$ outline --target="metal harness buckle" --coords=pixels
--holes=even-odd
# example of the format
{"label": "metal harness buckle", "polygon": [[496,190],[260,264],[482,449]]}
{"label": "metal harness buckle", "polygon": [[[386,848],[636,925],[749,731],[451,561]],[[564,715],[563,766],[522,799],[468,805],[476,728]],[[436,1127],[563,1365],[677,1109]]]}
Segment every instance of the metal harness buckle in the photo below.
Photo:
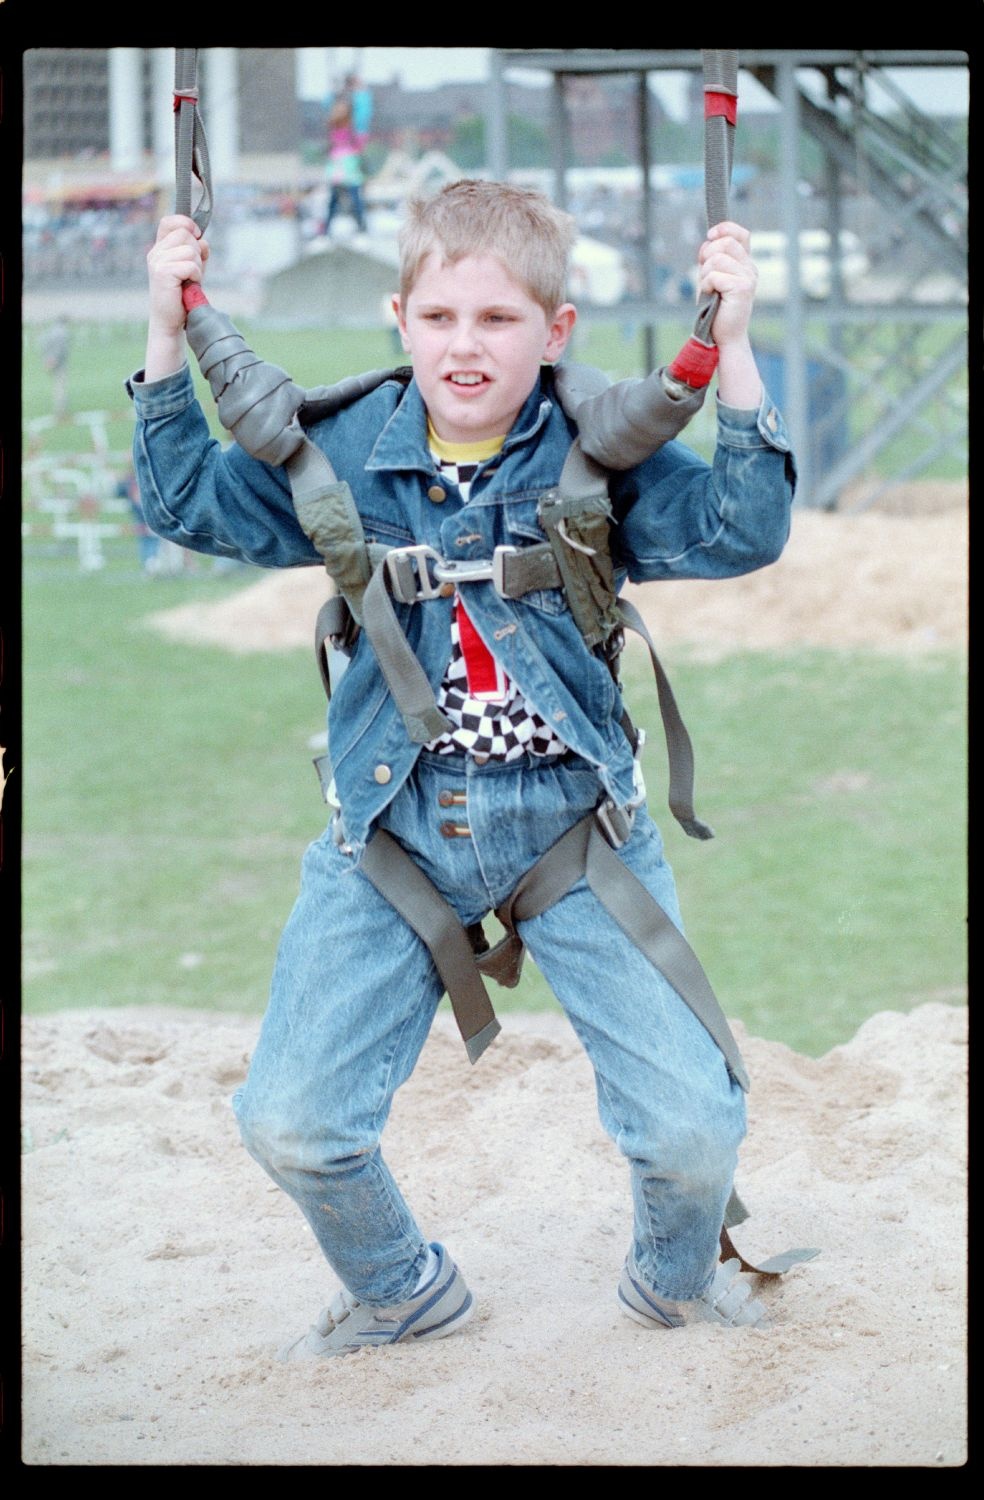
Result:
{"label": "metal harness buckle", "polygon": [[[384,562],[391,592],[401,603],[412,603],[440,597],[441,584],[432,580],[429,569],[431,565],[435,568],[442,562],[439,552],[425,543],[400,548],[394,548],[385,555]],[[405,572],[401,569],[401,564],[409,564],[412,571],[415,593],[408,595],[404,587]]]}
{"label": "metal harness buckle", "polygon": [[595,810],[596,819],[606,839],[613,849],[618,850],[628,841],[633,829],[636,811],[646,800],[646,791],[641,761],[647,733],[639,728],[636,732],[636,741],[633,760],[633,795],[627,803],[619,805],[610,797],[606,797]]}
{"label": "metal harness buckle", "polygon": [[606,797],[595,810],[596,819],[607,841],[614,850],[621,848],[628,840],[631,835],[634,822],[635,810],[631,805],[619,806],[611,797]]}
{"label": "metal harness buckle", "polygon": [[[518,555],[521,549],[513,545],[498,545],[491,558],[455,561],[445,559],[427,543],[389,550],[384,559],[391,591],[401,603],[415,603],[441,596],[442,587],[449,583],[456,585],[463,582],[490,581],[501,597],[511,597],[505,593],[505,567],[507,558]],[[408,562],[412,570],[415,592],[409,596],[403,585],[406,579],[405,566]]]}

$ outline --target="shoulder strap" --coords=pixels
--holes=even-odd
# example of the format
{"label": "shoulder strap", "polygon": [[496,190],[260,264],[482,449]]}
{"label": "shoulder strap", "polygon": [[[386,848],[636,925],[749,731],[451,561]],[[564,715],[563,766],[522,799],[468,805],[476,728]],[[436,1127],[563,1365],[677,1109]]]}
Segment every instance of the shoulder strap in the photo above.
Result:
{"label": "shoulder strap", "polygon": [[[542,497],[538,516],[552,547],[572,614],[589,648],[602,647],[614,672],[626,628],[640,635],[647,645],[656,681],[669,767],[668,801],[672,812],[688,836],[703,840],[713,838],[713,831],[694,811],[694,760],[692,744],[668,679],[643,618],[631,603],[617,598],[610,549],[611,512],[606,469],[586,452],[580,435],[571,445],[557,487]],[[558,397],[569,415],[568,403],[579,412],[600,393],[618,391],[601,372],[587,366],[572,366],[563,380],[558,367],[556,384]],[[637,738],[626,715],[624,727],[635,751]]]}
{"label": "shoulder strap", "polygon": [[384,370],[374,370],[352,377],[346,377],[330,386],[315,387],[308,390],[297,412],[298,419],[302,426],[307,427],[334,414],[387,381],[395,378],[406,386],[412,378],[412,368],[407,366]]}

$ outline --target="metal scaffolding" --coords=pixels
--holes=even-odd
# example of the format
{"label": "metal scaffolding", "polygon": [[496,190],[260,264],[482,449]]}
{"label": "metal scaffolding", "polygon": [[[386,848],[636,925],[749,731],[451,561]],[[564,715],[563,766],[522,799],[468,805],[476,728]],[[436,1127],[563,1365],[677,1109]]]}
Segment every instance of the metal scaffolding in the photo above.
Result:
{"label": "metal scaffolding", "polygon": [[[945,454],[952,466],[967,463],[967,166],[965,146],[917,107],[893,74],[909,68],[967,68],[968,56],[962,51],[810,49],[754,49],[740,52],[743,75],[754,77],[779,103],[779,162],[770,223],[749,223],[753,233],[762,229],[783,231],[785,252],[785,293],[775,310],[782,318],[781,394],[800,465],[799,504],[866,509],[889,487],[918,474]],[[555,201],[569,205],[568,175],[573,157],[566,80],[602,74],[634,75],[644,243],[651,244],[659,217],[650,164],[649,76],[664,71],[699,73],[700,51],[629,49],[498,49],[493,53],[487,122],[490,172],[509,176],[505,73],[518,69],[543,71],[552,77],[551,135]],[[801,258],[803,151],[807,141],[820,148],[824,223],[830,246],[829,284],[820,295],[803,281]],[[645,254],[640,294],[617,310],[620,320],[631,314],[646,328],[644,361],[651,368],[657,327],[681,311],[655,282],[652,255]],[[868,274],[848,283],[842,263],[846,209],[865,204],[861,236]]]}

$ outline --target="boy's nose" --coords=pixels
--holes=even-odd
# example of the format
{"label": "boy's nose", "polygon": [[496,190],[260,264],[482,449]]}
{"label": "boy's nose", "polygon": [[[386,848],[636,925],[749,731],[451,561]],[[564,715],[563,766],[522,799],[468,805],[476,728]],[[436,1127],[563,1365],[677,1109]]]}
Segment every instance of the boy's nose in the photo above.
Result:
{"label": "boy's nose", "polygon": [[476,325],[467,320],[459,320],[455,325],[449,347],[452,353],[458,355],[477,352],[480,346],[479,332]]}

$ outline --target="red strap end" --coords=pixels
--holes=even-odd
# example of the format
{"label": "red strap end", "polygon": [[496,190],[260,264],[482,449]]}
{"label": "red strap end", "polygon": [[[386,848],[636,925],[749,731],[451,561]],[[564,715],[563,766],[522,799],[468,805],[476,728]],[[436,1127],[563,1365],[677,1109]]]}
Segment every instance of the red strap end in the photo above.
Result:
{"label": "red strap end", "polygon": [[208,306],[208,300],[199,284],[191,281],[182,287],[182,301],[186,312],[197,306]]}
{"label": "red strap end", "polygon": [[675,379],[695,389],[704,388],[710,381],[718,364],[719,352],[717,346],[705,344],[692,335],[669,367],[669,373]]}
{"label": "red strap end", "polygon": [[704,96],[704,110],[705,118],[723,115],[731,126],[735,126],[737,122],[737,113],[738,99],[737,95],[711,90],[706,90]]}

